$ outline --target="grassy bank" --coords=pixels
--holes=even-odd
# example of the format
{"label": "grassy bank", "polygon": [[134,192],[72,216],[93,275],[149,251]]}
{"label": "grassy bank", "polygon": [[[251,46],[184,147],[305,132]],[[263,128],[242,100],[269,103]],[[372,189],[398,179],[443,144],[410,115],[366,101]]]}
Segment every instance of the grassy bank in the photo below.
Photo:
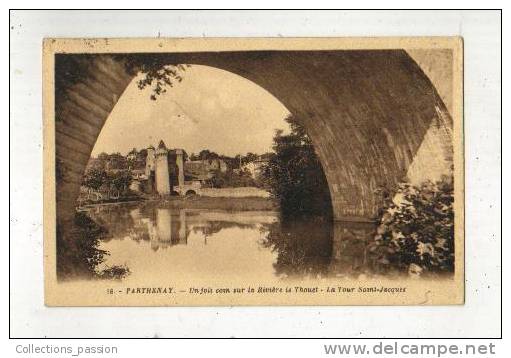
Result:
{"label": "grassy bank", "polygon": [[127,197],[123,197],[115,199],[108,199],[95,201],[89,200],[84,200],[80,202],[80,206],[83,207],[111,204],[116,204],[134,202],[142,201],[145,199],[140,196],[131,196]]}
{"label": "grassy bank", "polygon": [[222,197],[212,197],[195,196],[191,197],[173,197],[159,201],[157,205],[163,208],[190,209],[217,209],[233,211],[253,211],[278,210],[278,203],[274,200],[269,198],[253,197],[238,197],[234,198]]}

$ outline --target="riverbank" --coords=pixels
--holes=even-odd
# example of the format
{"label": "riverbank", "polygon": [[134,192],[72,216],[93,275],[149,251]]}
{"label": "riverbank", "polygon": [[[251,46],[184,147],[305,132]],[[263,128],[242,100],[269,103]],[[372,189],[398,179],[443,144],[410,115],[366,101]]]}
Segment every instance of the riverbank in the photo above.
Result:
{"label": "riverbank", "polygon": [[137,196],[133,196],[133,197],[114,199],[95,201],[89,201],[83,202],[79,205],[77,207],[78,210],[96,207],[101,206],[115,205],[126,204],[130,204],[143,202],[143,201],[147,199]]}
{"label": "riverbank", "polygon": [[158,196],[144,195],[124,197],[117,199],[104,200],[92,202],[92,201],[83,202],[78,207],[79,211],[95,207],[126,204],[137,204],[143,206],[149,205],[163,208],[180,209],[205,209],[235,211],[279,211],[279,205],[278,201],[270,197],[270,193],[260,188],[245,187],[239,188],[203,188],[200,195],[178,196],[168,196],[163,198]]}
{"label": "riverbank", "polygon": [[271,198],[255,197],[217,197],[193,196],[191,197],[171,197],[167,199],[160,200],[156,202],[157,206],[162,208],[185,209],[217,209],[231,211],[273,211],[278,210],[279,206],[277,201]]}

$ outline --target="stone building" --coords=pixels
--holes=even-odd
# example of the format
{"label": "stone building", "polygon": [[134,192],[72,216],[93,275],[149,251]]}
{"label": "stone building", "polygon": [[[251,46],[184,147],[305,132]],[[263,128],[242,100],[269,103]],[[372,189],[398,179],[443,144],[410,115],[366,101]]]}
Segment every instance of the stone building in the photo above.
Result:
{"label": "stone building", "polygon": [[145,186],[145,192],[151,193],[155,193],[162,196],[173,195],[197,194],[200,189],[200,182],[196,181],[185,181],[185,153],[183,149],[168,149],[162,139],[157,148],[150,146],[147,150],[147,155],[145,163],[145,175],[147,182]]}
{"label": "stone building", "polygon": [[260,156],[259,158],[243,165],[241,170],[245,170],[248,171],[253,179],[258,179],[261,175],[263,168],[269,161],[268,157]]}
{"label": "stone building", "polygon": [[162,139],[156,149],[152,146],[147,148],[147,153],[145,169],[145,175],[147,178],[149,191],[154,192],[160,195],[172,195],[175,186],[180,186],[184,185],[184,157],[183,159],[184,151],[180,149],[169,150]]}
{"label": "stone building", "polygon": [[218,172],[222,173],[226,173],[228,169],[227,163],[221,159],[218,158],[214,159],[210,159],[187,161],[185,164],[185,174],[186,176],[203,182],[213,178]]}

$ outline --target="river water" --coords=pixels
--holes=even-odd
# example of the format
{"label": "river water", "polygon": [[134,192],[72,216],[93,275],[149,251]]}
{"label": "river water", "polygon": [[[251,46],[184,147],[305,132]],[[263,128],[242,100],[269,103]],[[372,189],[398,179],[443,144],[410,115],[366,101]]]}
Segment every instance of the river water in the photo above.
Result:
{"label": "river water", "polygon": [[100,242],[99,248],[110,253],[95,270],[101,271],[108,267],[123,266],[129,269],[129,278],[140,279],[164,275],[178,279],[185,279],[189,277],[200,277],[204,279],[255,276],[262,280],[269,279],[339,277],[359,278],[377,272],[378,268],[368,255],[367,244],[371,239],[374,228],[371,224],[356,223],[332,224],[328,222],[314,219],[281,223],[278,212],[262,211],[247,211],[231,212],[219,210],[179,209],[159,208],[151,205],[125,204],[102,206],[88,209],[87,213],[95,221],[106,228],[108,233]]}

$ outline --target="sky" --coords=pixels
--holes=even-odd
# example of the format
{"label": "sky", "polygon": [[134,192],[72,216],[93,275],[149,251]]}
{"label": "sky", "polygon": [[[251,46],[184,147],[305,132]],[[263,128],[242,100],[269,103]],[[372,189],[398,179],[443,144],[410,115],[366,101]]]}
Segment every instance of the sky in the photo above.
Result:
{"label": "sky", "polygon": [[183,74],[184,79],[154,101],[149,98],[152,92],[150,88],[138,89],[137,84],[138,76],[129,84],[108,118],[99,136],[92,153],[93,157],[102,152],[127,154],[134,146],[138,149],[145,148],[151,145],[157,146],[161,138],[169,148],[183,148],[190,154],[206,149],[230,156],[252,152],[260,154],[271,150],[272,140],[276,129],[283,129],[285,133],[290,130],[284,118],[290,113],[281,103],[267,91],[247,79],[226,71],[206,66],[192,65]]}

